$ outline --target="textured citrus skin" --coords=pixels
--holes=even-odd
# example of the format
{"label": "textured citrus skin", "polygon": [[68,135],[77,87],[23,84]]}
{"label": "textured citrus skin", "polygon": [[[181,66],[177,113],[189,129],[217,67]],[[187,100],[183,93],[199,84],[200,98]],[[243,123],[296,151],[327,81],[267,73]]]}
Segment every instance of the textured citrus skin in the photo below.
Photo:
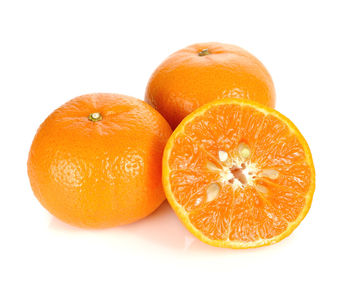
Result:
{"label": "textured citrus skin", "polygon": [[[292,233],[304,218],[310,209],[315,188],[315,171],[311,153],[306,141],[295,125],[287,118],[275,110],[252,101],[237,99],[222,99],[206,104],[187,116],[175,130],[169,139],[164,151],[162,180],[167,199],[176,213],[187,229],[203,242],[213,246],[228,248],[254,248],[277,243]],[[243,188],[221,179],[217,171],[208,169],[207,160],[216,164],[216,169],[221,166],[217,151],[225,150],[230,155],[235,155],[238,143],[242,140],[250,145],[252,153],[249,159],[245,162],[247,166],[253,166],[255,170],[274,169],[280,173],[276,178],[267,178],[256,172],[250,183]],[[215,200],[206,200],[206,190],[209,183],[220,183],[220,191]],[[258,190],[258,186],[264,186],[266,191]]]}
{"label": "textured citrus skin", "polygon": [[[161,161],[163,149],[172,131],[165,119],[149,105],[137,99],[123,95],[111,94],[90,94],[75,98],[54,111],[41,125],[34,139],[30,150],[28,162],[28,173],[31,185],[35,195],[43,206],[55,216],[63,221],[73,225],[82,227],[105,228],[130,223],[147,216],[159,206],[165,198],[161,183]],[[88,119],[89,115],[96,112],[102,114],[102,120],[93,122]]]}
{"label": "textured citrus skin", "polygon": [[[237,46],[226,44],[210,42],[195,44],[178,51],[168,57],[154,72],[150,79],[146,90],[145,101],[151,105],[156,109],[166,118],[173,129],[180,123],[182,119],[190,113],[204,104],[217,99],[226,98],[240,98],[249,99],[271,107],[275,107],[275,90],[271,77],[265,67],[258,59],[248,52]],[[204,49],[208,49],[210,55],[199,56],[198,53]]]}

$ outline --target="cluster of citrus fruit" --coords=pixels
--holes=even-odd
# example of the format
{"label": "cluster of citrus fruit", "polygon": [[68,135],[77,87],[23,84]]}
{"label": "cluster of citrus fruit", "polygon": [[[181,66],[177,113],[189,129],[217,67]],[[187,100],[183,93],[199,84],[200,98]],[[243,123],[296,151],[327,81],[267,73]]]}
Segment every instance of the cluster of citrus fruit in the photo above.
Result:
{"label": "cluster of citrus fruit", "polygon": [[218,43],[202,43],[187,47],[169,56],[156,70],[149,81],[144,102],[134,98],[117,94],[90,94],[75,98],[54,111],[40,126],[31,146],[28,162],[28,173],[34,194],[46,209],[61,220],[76,226],[97,228],[112,227],[133,222],[145,217],[154,211],[166,198],[184,225],[197,237],[208,244],[221,247],[240,248],[259,247],[277,242],[287,236],[298,226],[309,210],[315,188],[315,173],[311,153],[304,138],[292,122],[273,108],[275,104],[275,91],[271,77],[261,62],[248,52],[236,46]]}

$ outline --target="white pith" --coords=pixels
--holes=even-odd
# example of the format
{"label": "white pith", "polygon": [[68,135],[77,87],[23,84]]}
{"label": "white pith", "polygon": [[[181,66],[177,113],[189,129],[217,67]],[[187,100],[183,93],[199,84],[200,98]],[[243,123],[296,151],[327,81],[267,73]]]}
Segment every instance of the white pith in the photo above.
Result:
{"label": "white pith", "polygon": [[[207,168],[212,171],[219,173],[220,176],[217,182],[209,184],[207,188],[207,197],[206,201],[209,202],[217,198],[223,186],[227,185],[231,185],[234,191],[239,188],[243,189],[248,186],[254,186],[256,190],[263,195],[267,195],[269,191],[265,186],[255,183],[255,178],[264,177],[273,180],[277,179],[279,176],[279,172],[272,169],[261,169],[254,163],[249,160],[251,153],[250,149],[246,143],[240,143],[237,148],[237,152],[233,157],[229,153],[220,149],[217,156],[220,163],[221,167],[210,161],[207,162]],[[238,168],[245,177],[246,183],[243,183],[231,172],[234,167]],[[200,204],[201,200],[196,201],[196,204]]]}

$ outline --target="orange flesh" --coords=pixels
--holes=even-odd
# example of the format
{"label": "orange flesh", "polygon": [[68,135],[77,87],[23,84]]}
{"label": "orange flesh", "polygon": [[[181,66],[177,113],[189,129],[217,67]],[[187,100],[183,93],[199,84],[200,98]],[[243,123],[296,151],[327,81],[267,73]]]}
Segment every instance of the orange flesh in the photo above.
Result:
{"label": "orange flesh", "polygon": [[[309,208],[314,188],[314,171],[310,152],[305,141],[292,123],[288,123],[279,113],[248,101],[222,100],[215,105],[209,104],[194,116],[188,116],[175,132],[167,146],[163,161],[169,173],[163,179],[167,195],[170,202],[187,226],[201,234],[207,241],[216,240],[244,244],[212,244],[218,246],[240,248],[260,246],[270,244],[269,240],[273,239],[286,232],[292,226],[293,222],[300,222]],[[248,147],[249,155],[246,159],[240,152],[239,147]],[[219,150],[223,155],[227,154],[227,159],[220,159]],[[216,193],[208,195],[212,188]]]}

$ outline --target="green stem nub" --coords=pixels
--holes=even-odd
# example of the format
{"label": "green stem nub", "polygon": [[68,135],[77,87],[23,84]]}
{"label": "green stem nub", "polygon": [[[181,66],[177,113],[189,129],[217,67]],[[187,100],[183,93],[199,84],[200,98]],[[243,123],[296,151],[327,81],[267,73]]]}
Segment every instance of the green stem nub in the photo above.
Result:
{"label": "green stem nub", "polygon": [[91,113],[88,118],[90,121],[95,122],[102,120],[102,115],[100,113],[96,112],[95,113]]}
{"label": "green stem nub", "polygon": [[204,49],[197,54],[200,56],[205,56],[210,54],[209,50],[208,49]]}

